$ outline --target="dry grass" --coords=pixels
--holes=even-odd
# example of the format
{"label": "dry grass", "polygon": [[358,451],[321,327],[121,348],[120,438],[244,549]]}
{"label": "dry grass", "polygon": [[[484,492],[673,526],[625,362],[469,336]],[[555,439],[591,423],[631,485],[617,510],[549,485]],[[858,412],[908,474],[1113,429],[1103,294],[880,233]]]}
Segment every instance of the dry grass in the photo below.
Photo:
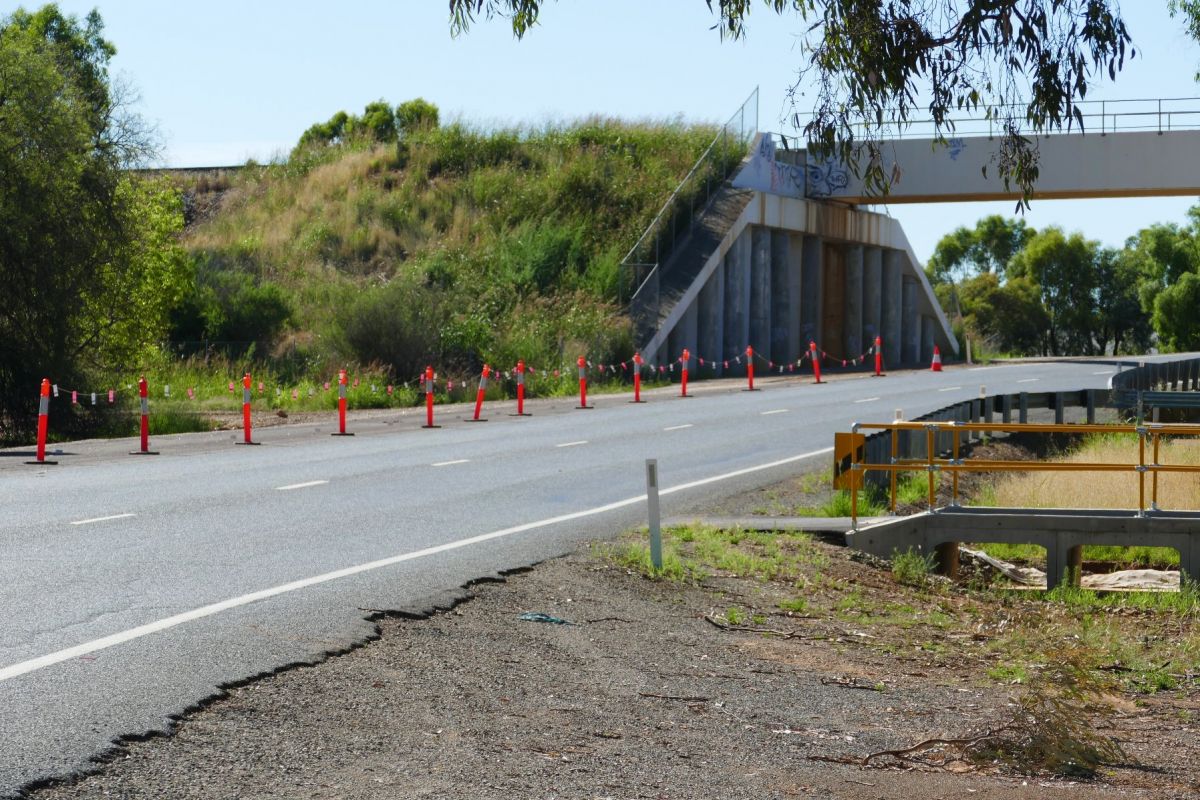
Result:
{"label": "dry grass", "polygon": [[[1050,508],[1138,508],[1139,476],[1132,468],[1127,472],[1046,472],[1018,473],[999,481],[995,489],[995,506]],[[1138,463],[1138,441],[1136,436],[1104,436],[1091,439],[1079,450],[1058,460],[1074,463]],[[1200,473],[1163,474],[1159,475],[1158,506],[1166,510],[1195,510],[1200,508]],[[1200,467],[1200,439],[1179,438],[1162,443],[1158,462],[1164,465],[1184,464]],[[1151,502],[1152,476],[1146,475],[1146,504]],[[1153,461],[1152,450],[1147,446],[1146,461]]]}

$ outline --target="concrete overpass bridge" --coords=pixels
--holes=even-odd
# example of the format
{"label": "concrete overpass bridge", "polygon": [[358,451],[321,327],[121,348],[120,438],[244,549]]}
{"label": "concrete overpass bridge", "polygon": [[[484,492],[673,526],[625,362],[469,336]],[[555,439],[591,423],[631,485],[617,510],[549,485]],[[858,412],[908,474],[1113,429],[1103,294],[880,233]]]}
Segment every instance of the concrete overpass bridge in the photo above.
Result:
{"label": "concrete overpass bridge", "polygon": [[[956,135],[939,140],[917,126],[885,145],[882,166],[891,183],[886,199],[870,193],[850,166],[832,159],[817,159],[781,135],[733,130],[749,143],[749,152],[730,182],[714,192],[685,235],[658,258],[642,259],[639,285],[631,303],[641,353],[660,364],[678,359],[684,348],[714,364],[716,374],[743,369],[731,360],[749,345],[767,361],[796,364],[814,341],[834,364],[866,354],[876,335],[883,337],[885,365],[928,365],[935,345],[949,356],[958,353],[958,344],[903,230],[894,218],[860,207],[876,203],[957,202],[1021,198],[1019,192],[1004,185],[995,168],[998,144],[986,119],[956,120]],[[1200,99],[1097,102],[1082,105],[1086,133],[1054,134],[1033,139],[1041,160],[1035,199],[1200,195]],[[626,262],[636,261],[637,245]]]}

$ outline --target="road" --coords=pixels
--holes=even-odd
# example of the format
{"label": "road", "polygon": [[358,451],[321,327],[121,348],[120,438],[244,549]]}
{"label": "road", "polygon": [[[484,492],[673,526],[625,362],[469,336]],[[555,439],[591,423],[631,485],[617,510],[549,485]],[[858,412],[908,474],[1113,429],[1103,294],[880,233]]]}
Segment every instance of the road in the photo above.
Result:
{"label": "road", "polygon": [[887,421],[899,407],[910,417],[978,394],[981,383],[992,393],[1104,388],[1116,368],[1100,363],[1036,364],[846,378],[815,387],[809,378],[759,382],[763,390],[747,394],[730,381],[698,386],[693,400],[659,391],[645,405],[630,405],[627,396],[593,396],[594,410],[576,410],[565,400],[530,404],[535,416],[514,419],[491,407],[487,424],[468,424],[443,412],[444,429],[419,431],[415,412],[355,421],[353,438],[332,438],[330,425],[258,429],[261,447],[234,446],[230,432],[158,438],[159,457],[129,457],[130,441],[66,445],[58,466],[25,466],[19,456],[0,457],[0,608],[0,798],[35,783],[85,768],[115,740],[165,731],[171,719],[218,693],[219,687],[352,647],[374,634],[368,616],[378,610],[424,611],[453,601],[465,583],[536,562],[645,521],[643,459],[659,459],[665,514],[684,514],[728,495],[825,464],[834,433],[855,421]]}

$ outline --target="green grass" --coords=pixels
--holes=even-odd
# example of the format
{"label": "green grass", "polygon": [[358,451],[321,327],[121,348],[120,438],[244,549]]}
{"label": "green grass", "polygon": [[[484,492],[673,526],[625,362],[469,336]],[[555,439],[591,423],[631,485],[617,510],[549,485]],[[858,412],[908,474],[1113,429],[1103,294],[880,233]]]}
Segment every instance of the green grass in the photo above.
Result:
{"label": "green grass", "polygon": [[[1178,551],[1171,548],[1153,547],[1127,547],[1084,545],[1083,561],[1107,563],[1119,569],[1153,568],[1158,569],[1178,569],[1180,562]],[[1046,565],[1045,549],[1039,545],[996,543],[986,543],[979,546],[983,551],[996,558],[1013,563],[1025,565]]]}

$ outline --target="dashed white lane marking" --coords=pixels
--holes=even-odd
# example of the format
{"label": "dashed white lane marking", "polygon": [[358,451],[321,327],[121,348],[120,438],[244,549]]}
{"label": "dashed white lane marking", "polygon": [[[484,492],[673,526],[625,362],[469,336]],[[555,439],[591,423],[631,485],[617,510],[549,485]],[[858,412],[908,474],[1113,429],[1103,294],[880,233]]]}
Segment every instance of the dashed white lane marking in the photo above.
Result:
{"label": "dashed white lane marking", "polygon": [[455,459],[457,460],[452,460],[440,462],[436,462],[430,465],[437,468],[438,467],[469,463],[470,459]]}
{"label": "dashed white lane marking", "polygon": [[1092,375],[1102,375],[1113,374],[1113,370],[1104,370],[1102,371],[1097,371],[1092,373]]}
{"label": "dashed white lane marking", "polygon": [[590,443],[586,440],[580,440],[571,442],[563,443],[555,445],[557,448],[561,448],[577,446],[584,445]]}
{"label": "dashed white lane marking", "polygon": [[784,413],[788,413],[789,409],[776,409],[762,412],[761,413],[762,416],[780,414]]}
{"label": "dashed white lane marking", "polygon": [[328,484],[329,480],[317,480],[278,487],[276,487],[276,491],[289,491],[321,485]]}
{"label": "dashed white lane marking", "polygon": [[1018,380],[1017,383],[1023,383],[1036,382],[1040,380],[1041,379],[1035,378],[1029,378],[1031,379],[1026,379]]}
{"label": "dashed white lane marking", "polygon": [[73,521],[69,524],[76,525],[82,525],[107,521],[133,517],[137,515],[134,513],[124,513],[76,521]]}
{"label": "dashed white lane marking", "polygon": [[952,387],[948,387],[937,390],[940,392],[947,392],[959,390],[963,387],[960,386],[956,386]]}
{"label": "dashed white lane marking", "polygon": [[863,403],[874,402],[880,400],[880,397],[872,397],[870,398],[865,398],[854,401],[854,403],[859,404]]}
{"label": "dashed white lane marking", "polygon": [[693,424],[689,423],[685,424],[677,425],[663,428],[664,431],[672,431],[685,429],[693,427]]}
{"label": "dashed white lane marking", "polygon": [[[306,578],[211,604],[104,637],[1,668],[0,683],[19,676],[172,628],[234,608],[335,580],[443,553],[537,529],[596,515],[645,502],[646,494],[632,497],[588,509],[515,526]],[[709,477],[663,489],[659,494],[667,495],[829,454],[834,448],[828,447],[817,450]]]}

